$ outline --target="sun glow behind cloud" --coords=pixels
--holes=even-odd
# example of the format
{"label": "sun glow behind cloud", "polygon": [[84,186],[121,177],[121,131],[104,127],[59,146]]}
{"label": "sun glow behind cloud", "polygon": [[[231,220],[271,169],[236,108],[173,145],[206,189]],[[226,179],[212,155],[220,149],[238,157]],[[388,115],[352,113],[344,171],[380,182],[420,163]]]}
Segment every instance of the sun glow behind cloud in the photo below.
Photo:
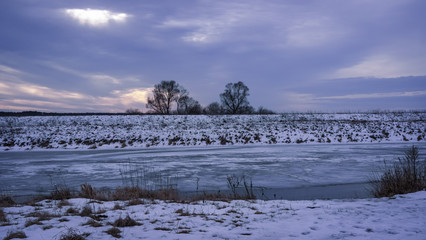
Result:
{"label": "sun glow behind cloud", "polygon": [[108,10],[101,10],[87,8],[87,9],[65,9],[66,14],[76,20],[83,25],[87,25],[95,27],[102,27],[107,25],[111,23],[111,22],[124,23],[130,15],[124,13],[120,13],[112,12]]}
{"label": "sun glow behind cloud", "polygon": [[[59,89],[49,87],[37,84],[31,83],[22,79],[23,76],[29,76],[27,73],[4,65],[0,65],[0,109],[11,111],[23,111],[27,110],[44,111],[75,111],[79,108],[79,111],[114,112],[123,112],[129,108],[135,108],[144,109],[147,97],[153,88],[135,88],[119,90],[114,90],[101,96],[97,96]],[[93,75],[102,80],[106,79],[107,82],[114,82],[115,78],[111,79],[106,75]]]}
{"label": "sun glow behind cloud", "polygon": [[[139,88],[123,90],[117,90],[113,91],[107,96],[94,96],[67,91],[59,90],[47,87],[24,82],[18,83],[14,83],[0,82],[0,109],[15,110],[33,110],[44,111],[48,109],[69,109],[67,110],[81,109],[83,103],[84,105],[84,111],[89,111],[122,112],[129,108],[135,108],[144,109],[147,97],[153,89],[149,88]],[[7,96],[7,98],[2,100],[1,96]]]}

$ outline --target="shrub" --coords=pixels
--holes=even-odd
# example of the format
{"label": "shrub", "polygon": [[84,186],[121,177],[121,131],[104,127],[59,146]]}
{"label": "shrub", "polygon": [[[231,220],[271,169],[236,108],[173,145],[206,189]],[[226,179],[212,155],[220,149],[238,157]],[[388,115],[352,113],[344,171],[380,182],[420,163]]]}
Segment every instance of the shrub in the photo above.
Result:
{"label": "shrub", "polygon": [[389,197],[398,194],[405,194],[422,190],[426,188],[426,160],[419,160],[419,156],[418,147],[413,146],[406,151],[403,157],[397,159],[399,160],[389,167],[385,161],[384,171],[382,175],[376,176],[370,181],[373,186],[372,194],[373,193],[375,197]]}

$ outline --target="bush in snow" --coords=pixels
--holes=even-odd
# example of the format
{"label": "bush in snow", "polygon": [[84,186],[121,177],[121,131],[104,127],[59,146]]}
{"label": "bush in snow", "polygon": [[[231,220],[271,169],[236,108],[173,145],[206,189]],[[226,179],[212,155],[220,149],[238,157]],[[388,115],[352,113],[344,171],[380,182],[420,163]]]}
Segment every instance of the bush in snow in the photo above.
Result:
{"label": "bush in snow", "polygon": [[396,194],[403,194],[413,192],[420,191],[426,188],[426,160],[419,160],[419,156],[418,147],[413,146],[408,150],[406,151],[403,158],[398,158],[398,161],[388,168],[385,164],[385,169],[384,173],[373,181],[372,180],[373,188],[373,193],[375,197],[388,197],[392,196]]}

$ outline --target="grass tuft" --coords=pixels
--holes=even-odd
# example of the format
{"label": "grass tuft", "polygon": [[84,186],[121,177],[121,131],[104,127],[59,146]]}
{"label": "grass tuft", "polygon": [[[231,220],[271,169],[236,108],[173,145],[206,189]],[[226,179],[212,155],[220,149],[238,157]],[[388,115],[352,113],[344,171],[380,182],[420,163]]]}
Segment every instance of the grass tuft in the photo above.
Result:
{"label": "grass tuft", "polygon": [[50,195],[50,199],[55,200],[61,200],[68,199],[72,197],[74,197],[73,196],[70,189],[65,187],[62,187],[55,185],[53,190]]}
{"label": "grass tuft", "polygon": [[77,230],[70,228],[67,233],[62,234],[59,239],[60,240],[85,240],[88,235],[91,235],[87,233],[82,234],[77,231]]}
{"label": "grass tuft", "polygon": [[120,236],[121,230],[116,227],[112,227],[114,228],[111,228],[104,232],[116,238],[121,238],[121,234]]}
{"label": "grass tuft", "polygon": [[93,212],[90,206],[89,205],[85,205],[82,210],[81,210],[79,215],[83,217],[87,216],[91,216],[93,213]]}
{"label": "grass tuft", "polygon": [[120,218],[116,220],[113,224],[114,227],[126,227],[142,225],[133,219],[128,215],[124,218],[124,219],[120,217]]}

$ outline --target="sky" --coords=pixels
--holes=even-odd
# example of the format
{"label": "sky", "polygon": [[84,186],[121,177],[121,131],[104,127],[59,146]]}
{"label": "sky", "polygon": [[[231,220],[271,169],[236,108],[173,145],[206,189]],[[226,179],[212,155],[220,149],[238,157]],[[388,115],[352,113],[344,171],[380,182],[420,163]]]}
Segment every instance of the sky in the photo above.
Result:
{"label": "sky", "polygon": [[316,111],[321,112],[387,110],[425,110],[426,103],[426,0],[325,0],[321,1],[273,0],[236,0],[232,1],[210,0],[158,0],[101,0],[97,1],[85,0],[62,1],[52,0],[15,0],[0,2],[0,111],[93,112],[123,112],[132,107],[146,112],[146,100],[155,85],[164,80],[174,80],[189,91],[190,95],[204,106],[217,101],[227,83],[241,81],[249,87],[249,103],[256,108],[260,106],[279,112]]}

